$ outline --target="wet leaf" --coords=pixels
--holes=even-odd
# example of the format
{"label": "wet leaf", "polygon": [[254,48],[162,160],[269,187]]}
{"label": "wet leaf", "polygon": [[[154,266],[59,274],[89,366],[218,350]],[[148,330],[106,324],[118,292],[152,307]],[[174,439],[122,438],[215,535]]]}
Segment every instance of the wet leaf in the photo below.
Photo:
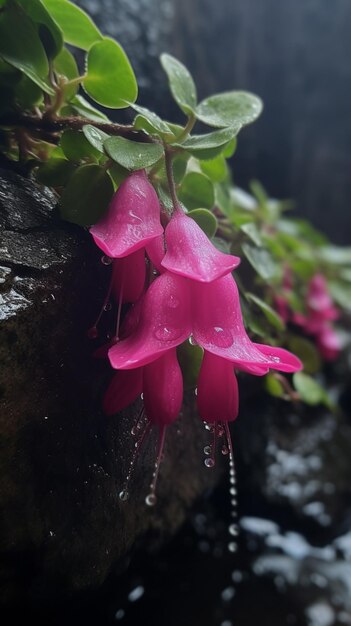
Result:
{"label": "wet leaf", "polygon": [[21,8],[12,0],[10,0],[4,7],[0,14],[0,56],[11,65],[20,70],[47,93],[54,95],[54,91],[48,82],[48,73],[49,69],[47,57],[36,28],[32,21]]}
{"label": "wet leaf", "polygon": [[89,143],[101,153],[105,153],[104,147],[104,143],[109,137],[109,135],[103,131],[97,128],[92,125],[85,125],[83,128],[83,132],[85,136]]}
{"label": "wet leaf", "polygon": [[26,13],[37,26],[38,33],[47,55],[50,60],[56,57],[62,49],[63,45],[63,34],[59,26],[52,18],[50,14],[40,0],[16,0],[22,6]]}
{"label": "wet leaf", "polygon": [[78,94],[72,98],[67,106],[63,107],[61,110],[62,115],[68,115],[72,114],[79,115],[92,121],[109,121],[106,115],[94,107],[83,97]]}
{"label": "wet leaf", "polygon": [[192,115],[196,106],[197,100],[196,88],[191,75],[185,66],[171,55],[167,54],[162,54],[160,58],[163,67],[168,77],[170,89],[174,99],[185,114]]}
{"label": "wet leaf", "polygon": [[242,244],[242,250],[249,262],[261,278],[267,281],[278,277],[281,272],[281,267],[275,263],[271,255],[266,249],[257,247],[247,243]]}
{"label": "wet leaf", "polygon": [[242,126],[255,121],[262,111],[263,105],[261,100],[256,96],[247,92],[231,91],[215,95],[205,99],[200,103],[196,109],[196,117],[203,122],[210,126],[219,127]]}
{"label": "wet leaf", "polygon": [[134,125],[137,130],[144,130],[151,134],[172,134],[171,130],[167,123],[162,120],[158,115],[146,108],[136,104],[130,103],[131,108],[136,111],[139,115],[135,118]]}
{"label": "wet leaf", "polygon": [[200,159],[211,159],[220,154],[228,142],[237,134],[241,127],[240,125],[230,127],[201,135],[192,135],[182,142],[174,142],[172,145],[183,148],[195,156]]}
{"label": "wet leaf", "polygon": [[178,196],[181,202],[190,210],[192,209],[203,208],[211,209],[214,205],[214,190],[212,182],[203,174],[195,172],[189,172],[184,178],[181,184],[178,192]]}
{"label": "wet leaf", "polygon": [[69,129],[62,133],[60,141],[60,145],[67,159],[78,162],[80,159],[91,158],[95,159],[100,156],[99,152],[87,139],[82,131],[77,131]]}
{"label": "wet leaf", "polygon": [[104,142],[104,147],[109,156],[115,161],[124,167],[129,170],[136,170],[145,168],[150,166],[157,162],[161,157],[163,153],[163,146],[157,143],[143,143],[131,141],[122,137],[116,137],[111,137]]}
{"label": "wet leaf", "polygon": [[39,183],[52,187],[62,187],[66,185],[69,179],[75,170],[75,165],[66,159],[58,157],[59,158],[51,158],[46,162],[40,165],[39,166],[36,172],[36,177]]}
{"label": "wet leaf", "polygon": [[137,97],[138,90],[135,76],[127,56],[121,46],[114,40],[106,37],[102,40],[97,42],[89,49],[87,57],[87,72],[86,77],[82,83],[85,90],[96,102],[110,108],[125,108],[129,106],[128,102],[133,102]]}
{"label": "wet leaf", "polygon": [[67,0],[42,0],[44,5],[54,20],[62,30],[64,37],[64,41],[84,50],[88,50],[97,40],[102,39],[102,35],[88,15],[84,11]]}
{"label": "wet leaf", "polygon": [[200,162],[200,166],[203,173],[207,175],[213,183],[221,182],[227,178],[228,174],[228,168],[224,156],[221,154],[214,158],[214,159],[202,161]]}

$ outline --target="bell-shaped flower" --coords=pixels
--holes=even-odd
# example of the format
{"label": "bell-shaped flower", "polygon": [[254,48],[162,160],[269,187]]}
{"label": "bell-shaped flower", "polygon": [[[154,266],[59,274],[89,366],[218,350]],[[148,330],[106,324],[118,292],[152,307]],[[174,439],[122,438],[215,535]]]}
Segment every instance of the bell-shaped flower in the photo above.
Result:
{"label": "bell-shaped flower", "polygon": [[204,421],[209,423],[222,422],[229,422],[235,420],[238,414],[239,404],[239,398],[238,385],[233,366],[230,362],[205,350],[199,374],[197,385],[197,404],[200,416]]}
{"label": "bell-shaped flower", "polygon": [[166,427],[175,421],[181,408],[183,397],[183,380],[181,370],[177,358],[176,349],[172,347],[151,363],[134,369],[117,371],[112,379],[104,398],[104,410],[107,415],[111,415],[120,411],[134,401],[138,396],[142,394],[144,406],[135,426],[132,431],[139,434],[139,438],[136,442],[129,472],[119,497],[123,500],[129,499],[129,485],[137,458],[141,448],[152,426],[155,425],[159,428],[158,448],[152,480],[150,486],[150,491],[145,500],[148,505],[153,506],[156,501],[156,488],[165,440]]}
{"label": "bell-shaped flower", "polygon": [[160,220],[160,207],[157,195],[152,185],[148,180],[144,170],[139,170],[129,175],[122,183],[113,196],[107,212],[101,220],[91,227],[90,231],[97,246],[108,256],[114,258],[124,257],[147,245],[153,239],[162,235],[163,229]]}
{"label": "bell-shaped flower", "polygon": [[179,208],[173,215],[165,230],[166,248],[166,252],[161,265],[166,269],[176,274],[198,281],[208,283],[213,281],[231,272],[240,262],[240,258],[227,254],[223,253],[216,249],[202,230],[193,219],[185,215],[183,211]]}
{"label": "bell-shaped flower", "polygon": [[109,356],[112,367],[116,369],[132,369],[151,362],[167,350],[178,345],[191,335],[198,344],[206,350],[231,362],[238,368],[258,368],[263,373],[265,369],[271,368],[286,372],[294,372],[301,368],[301,361],[291,353],[283,349],[254,343],[248,337],[243,324],[237,287],[232,276],[228,275],[207,285],[185,279],[170,272],[166,272],[155,280],[145,295],[138,325],[134,333],[110,348]]}

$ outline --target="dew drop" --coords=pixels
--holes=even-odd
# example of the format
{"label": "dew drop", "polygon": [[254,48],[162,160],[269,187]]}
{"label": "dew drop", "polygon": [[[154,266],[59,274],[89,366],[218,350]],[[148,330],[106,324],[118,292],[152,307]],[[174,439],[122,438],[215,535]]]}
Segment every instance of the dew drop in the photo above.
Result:
{"label": "dew drop", "polygon": [[159,340],[160,341],[173,341],[179,338],[182,334],[182,329],[161,325],[155,329],[154,334],[155,338]]}
{"label": "dew drop", "polygon": [[107,304],[103,307],[105,312],[110,311],[112,309],[112,305],[109,301],[108,303],[105,303]]}
{"label": "dew drop", "polygon": [[211,450],[211,446],[208,445],[204,447],[204,453],[207,455],[211,454],[212,448]]}
{"label": "dew drop", "polygon": [[180,303],[180,300],[176,297],[173,295],[171,295],[168,300],[167,302],[167,306],[170,308],[174,309],[178,307]]}
{"label": "dew drop", "polygon": [[228,329],[224,329],[216,325],[209,333],[209,342],[221,348],[225,348],[230,347],[233,343],[233,339],[232,332]]}
{"label": "dew drop", "polygon": [[223,445],[221,450],[222,454],[222,455],[226,456],[224,455],[228,455],[229,451],[228,447],[227,445]]}
{"label": "dew drop", "polygon": [[98,328],[97,330],[96,326],[92,326],[87,332],[87,335],[89,339],[96,339],[99,335]]}
{"label": "dew drop", "polygon": [[237,551],[237,543],[233,542],[231,542],[228,544],[228,548],[229,552],[234,553]]}
{"label": "dew drop", "polygon": [[214,467],[215,463],[214,459],[210,457],[204,460],[204,463],[207,468],[211,468]]}
{"label": "dew drop", "polygon": [[237,489],[235,487],[231,487],[229,491],[230,494],[234,496],[238,495],[237,494]]}
{"label": "dew drop", "polygon": [[113,262],[113,258],[110,257],[106,255],[103,255],[101,258],[101,262],[102,264],[107,266],[111,264]]}
{"label": "dew drop", "polygon": [[128,491],[124,489],[119,494],[119,499],[123,501],[127,501],[129,497],[129,493]]}
{"label": "dew drop", "polygon": [[156,504],[157,500],[157,498],[155,494],[153,493],[151,493],[147,495],[145,499],[145,502],[147,506],[153,506]]}
{"label": "dew drop", "polygon": [[231,524],[228,529],[230,534],[233,536],[237,536],[239,532],[238,526],[235,524]]}
{"label": "dew drop", "polygon": [[195,346],[199,345],[198,344],[194,338],[192,334],[191,337],[190,335],[188,342],[189,340],[190,345]]}

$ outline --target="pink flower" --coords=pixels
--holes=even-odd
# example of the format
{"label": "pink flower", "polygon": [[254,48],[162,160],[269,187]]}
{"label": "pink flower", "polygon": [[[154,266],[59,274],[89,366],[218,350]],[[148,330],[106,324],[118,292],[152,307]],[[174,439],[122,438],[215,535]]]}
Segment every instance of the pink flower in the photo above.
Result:
{"label": "pink flower", "polygon": [[114,258],[124,257],[144,247],[156,237],[162,235],[163,229],[160,220],[160,206],[156,192],[148,180],[144,170],[140,170],[133,173],[125,179],[112,198],[107,214],[96,224],[91,227],[90,231],[97,246],[108,256]]}
{"label": "pink flower", "polygon": [[119,497],[123,500],[129,499],[129,484],[138,454],[152,425],[156,425],[159,431],[159,438],[158,451],[149,493],[144,501],[151,506],[156,503],[156,489],[158,476],[165,440],[166,428],[176,420],[181,408],[183,397],[183,380],[181,370],[178,362],[175,347],[163,353],[159,358],[144,366],[129,370],[123,370],[116,372],[105,395],[104,402],[104,410],[107,415],[111,415],[120,411],[130,405],[138,396],[142,394],[144,406],[138,420],[136,430],[141,430],[139,439],[135,445],[135,450],[129,472]]}
{"label": "pink flower", "polygon": [[161,263],[164,268],[179,275],[190,278],[196,281],[205,282],[211,282],[231,272],[240,262],[239,258],[231,255],[222,253],[215,248],[206,235],[193,219],[185,215],[183,211],[179,208],[173,215],[165,230],[166,247],[167,247],[166,253]]}
{"label": "pink flower", "polygon": [[180,344],[192,335],[195,341],[206,350],[231,362],[238,367],[264,367],[292,373],[301,367],[300,361],[288,351],[252,342],[245,331],[241,314],[238,291],[233,277],[229,275],[211,283],[203,284],[166,272],[155,280],[145,295],[139,322],[133,334],[110,349],[109,356],[112,367],[116,369],[132,369],[151,362],[167,350]]}

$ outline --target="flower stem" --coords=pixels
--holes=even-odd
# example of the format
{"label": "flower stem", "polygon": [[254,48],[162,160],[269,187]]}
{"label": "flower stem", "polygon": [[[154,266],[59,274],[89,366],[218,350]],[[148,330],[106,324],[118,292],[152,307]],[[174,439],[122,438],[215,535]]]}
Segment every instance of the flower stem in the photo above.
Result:
{"label": "flower stem", "polygon": [[170,195],[172,200],[173,208],[173,212],[177,212],[177,211],[181,210],[176,193],[176,189],[173,172],[172,153],[171,149],[165,144],[164,146],[165,150],[165,162],[167,178]]}

